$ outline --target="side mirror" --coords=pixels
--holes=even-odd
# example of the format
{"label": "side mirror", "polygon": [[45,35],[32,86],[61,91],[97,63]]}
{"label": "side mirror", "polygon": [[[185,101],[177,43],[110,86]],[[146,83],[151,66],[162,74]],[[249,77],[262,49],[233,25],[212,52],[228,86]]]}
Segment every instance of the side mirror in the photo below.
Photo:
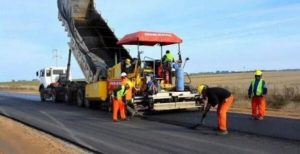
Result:
{"label": "side mirror", "polygon": [[36,74],[37,78],[39,76],[39,72],[37,70]]}

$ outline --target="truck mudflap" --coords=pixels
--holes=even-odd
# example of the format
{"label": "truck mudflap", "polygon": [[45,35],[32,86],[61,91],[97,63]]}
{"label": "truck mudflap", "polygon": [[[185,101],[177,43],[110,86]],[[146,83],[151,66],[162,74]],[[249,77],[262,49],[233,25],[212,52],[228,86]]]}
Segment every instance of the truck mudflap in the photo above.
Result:
{"label": "truck mudflap", "polygon": [[178,102],[162,103],[155,103],[154,102],[153,107],[152,109],[156,111],[170,110],[181,109],[187,109],[198,108],[202,106],[198,104],[194,101],[189,101],[191,102]]}

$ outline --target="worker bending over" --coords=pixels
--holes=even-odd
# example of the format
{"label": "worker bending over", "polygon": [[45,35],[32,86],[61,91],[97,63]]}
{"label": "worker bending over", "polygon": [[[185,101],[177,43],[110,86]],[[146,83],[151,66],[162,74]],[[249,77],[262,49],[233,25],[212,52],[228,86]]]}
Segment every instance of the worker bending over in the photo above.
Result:
{"label": "worker bending over", "polygon": [[254,120],[263,120],[265,115],[266,101],[265,96],[267,93],[267,87],[266,83],[262,78],[262,71],[260,70],[256,70],[255,75],[255,79],[252,80],[248,90],[248,95],[250,99],[252,95],[252,102],[251,100],[252,110],[252,117],[250,117]]}
{"label": "worker bending over", "polygon": [[130,87],[126,84],[127,85],[121,85],[116,89],[114,91],[112,96],[113,98],[113,121],[116,122],[118,121],[118,113],[120,113],[120,116],[122,120],[126,120],[125,109],[125,105],[123,101],[123,97],[125,96],[126,92],[129,88]]}
{"label": "worker bending over", "polygon": [[194,126],[194,128],[195,128],[200,125],[202,125],[204,119],[209,111],[212,105],[212,107],[215,107],[217,104],[218,106],[217,110],[218,120],[218,131],[217,133],[221,135],[225,135],[228,134],[227,125],[227,112],[234,100],[234,98],[231,93],[227,90],[223,88],[217,87],[209,88],[208,86],[204,85],[199,85],[198,87],[198,91],[201,96],[202,94],[203,99],[207,99],[207,103],[205,107],[204,112],[202,116],[201,123]]}
{"label": "worker bending over", "polygon": [[128,88],[125,95],[125,102],[126,110],[129,114],[130,112],[131,117],[134,117],[135,115],[139,115],[135,109],[134,104],[134,99],[133,101],[134,96],[133,93],[134,95],[134,86],[130,79],[128,78],[126,73],[124,72],[122,73],[121,74],[122,85],[128,85]]}

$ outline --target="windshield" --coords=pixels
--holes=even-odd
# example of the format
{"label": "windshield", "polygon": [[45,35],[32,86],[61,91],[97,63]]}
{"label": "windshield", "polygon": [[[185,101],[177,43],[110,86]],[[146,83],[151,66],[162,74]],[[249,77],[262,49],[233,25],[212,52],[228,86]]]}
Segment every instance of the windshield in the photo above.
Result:
{"label": "windshield", "polygon": [[53,74],[55,75],[64,74],[64,70],[53,70]]}
{"label": "windshield", "polygon": [[51,74],[51,71],[50,70],[46,70],[46,75],[48,78]]}

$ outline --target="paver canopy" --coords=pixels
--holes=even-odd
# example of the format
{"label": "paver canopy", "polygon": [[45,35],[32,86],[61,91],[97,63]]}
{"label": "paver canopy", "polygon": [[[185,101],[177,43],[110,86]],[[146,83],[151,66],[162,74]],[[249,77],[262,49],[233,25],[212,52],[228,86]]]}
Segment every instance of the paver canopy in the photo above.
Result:
{"label": "paver canopy", "polygon": [[137,32],[125,35],[122,39],[117,42],[118,45],[138,45],[153,46],[157,44],[163,46],[168,45],[181,43],[182,41],[183,40],[174,34],[172,33],[153,32],[140,31],[138,32]]}

